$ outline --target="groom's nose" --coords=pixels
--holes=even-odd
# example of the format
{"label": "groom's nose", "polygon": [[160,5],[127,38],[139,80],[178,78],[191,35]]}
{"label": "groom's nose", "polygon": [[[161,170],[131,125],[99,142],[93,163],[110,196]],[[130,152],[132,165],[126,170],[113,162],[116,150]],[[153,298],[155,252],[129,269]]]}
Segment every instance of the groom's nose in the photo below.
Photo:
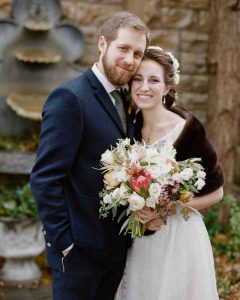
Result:
{"label": "groom's nose", "polygon": [[126,53],[125,52],[124,59],[124,63],[128,66],[129,66],[133,65],[134,59],[134,54],[130,51]]}

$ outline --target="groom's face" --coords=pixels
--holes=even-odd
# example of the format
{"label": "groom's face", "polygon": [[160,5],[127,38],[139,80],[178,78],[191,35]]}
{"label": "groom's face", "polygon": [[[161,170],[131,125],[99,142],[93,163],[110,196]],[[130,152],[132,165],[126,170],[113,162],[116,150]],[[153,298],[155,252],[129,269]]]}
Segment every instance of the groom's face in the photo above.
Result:
{"label": "groom's face", "polygon": [[120,86],[126,83],[130,80],[137,70],[141,62],[146,46],[146,35],[134,29],[128,28],[120,28],[117,35],[116,39],[107,44],[106,39],[102,36],[99,41],[100,58],[98,66],[108,79],[114,86]]}

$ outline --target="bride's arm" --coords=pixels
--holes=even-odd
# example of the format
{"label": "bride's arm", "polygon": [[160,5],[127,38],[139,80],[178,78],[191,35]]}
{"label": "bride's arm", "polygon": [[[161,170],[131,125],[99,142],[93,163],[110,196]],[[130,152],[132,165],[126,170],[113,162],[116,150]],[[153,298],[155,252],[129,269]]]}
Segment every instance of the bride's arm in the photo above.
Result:
{"label": "bride's arm", "polygon": [[[185,207],[190,207],[199,210],[209,207],[219,202],[223,197],[223,188],[221,187],[216,190],[206,195],[197,197],[198,196],[193,197],[188,203],[181,204]],[[163,222],[159,217],[149,221],[146,225],[147,225],[147,229],[151,231],[156,231],[160,229],[163,223]],[[176,209],[174,203],[175,202],[170,203],[172,204],[170,210],[170,214],[174,214],[176,213]]]}
{"label": "bride's arm", "polygon": [[216,190],[210,193],[203,196],[195,196],[188,202],[182,205],[185,207],[191,207],[197,210],[200,210],[211,206],[215,204],[220,201],[223,197],[223,188],[221,187]]}

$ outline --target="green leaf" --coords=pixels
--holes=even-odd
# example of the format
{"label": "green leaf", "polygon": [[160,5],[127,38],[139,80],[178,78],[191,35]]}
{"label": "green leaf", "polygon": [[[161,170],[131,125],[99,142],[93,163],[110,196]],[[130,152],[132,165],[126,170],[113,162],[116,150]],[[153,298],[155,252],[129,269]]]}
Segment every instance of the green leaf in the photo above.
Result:
{"label": "green leaf", "polygon": [[199,192],[195,186],[193,185],[189,185],[190,190],[194,193],[199,193]]}
{"label": "green leaf", "polygon": [[123,233],[122,232],[127,226],[131,217],[130,215],[130,217],[126,219],[121,228],[119,234]]}
{"label": "green leaf", "polygon": [[119,223],[124,216],[127,215],[127,209],[126,209],[123,211],[122,212],[119,217],[117,221]]}
{"label": "green leaf", "polygon": [[140,188],[140,192],[141,196],[145,199],[148,197],[148,193],[144,187],[142,185]]}

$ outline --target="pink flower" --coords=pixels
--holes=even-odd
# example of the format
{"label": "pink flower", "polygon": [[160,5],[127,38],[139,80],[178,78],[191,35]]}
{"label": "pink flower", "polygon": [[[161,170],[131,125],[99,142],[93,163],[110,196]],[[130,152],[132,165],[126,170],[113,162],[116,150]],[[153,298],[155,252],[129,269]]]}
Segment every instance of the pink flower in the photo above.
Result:
{"label": "pink flower", "polygon": [[141,194],[141,188],[143,188],[145,192],[147,192],[149,187],[149,185],[152,181],[152,177],[151,177],[150,173],[145,170],[141,170],[138,172],[134,173],[131,177],[130,182],[133,188],[136,193]]}

